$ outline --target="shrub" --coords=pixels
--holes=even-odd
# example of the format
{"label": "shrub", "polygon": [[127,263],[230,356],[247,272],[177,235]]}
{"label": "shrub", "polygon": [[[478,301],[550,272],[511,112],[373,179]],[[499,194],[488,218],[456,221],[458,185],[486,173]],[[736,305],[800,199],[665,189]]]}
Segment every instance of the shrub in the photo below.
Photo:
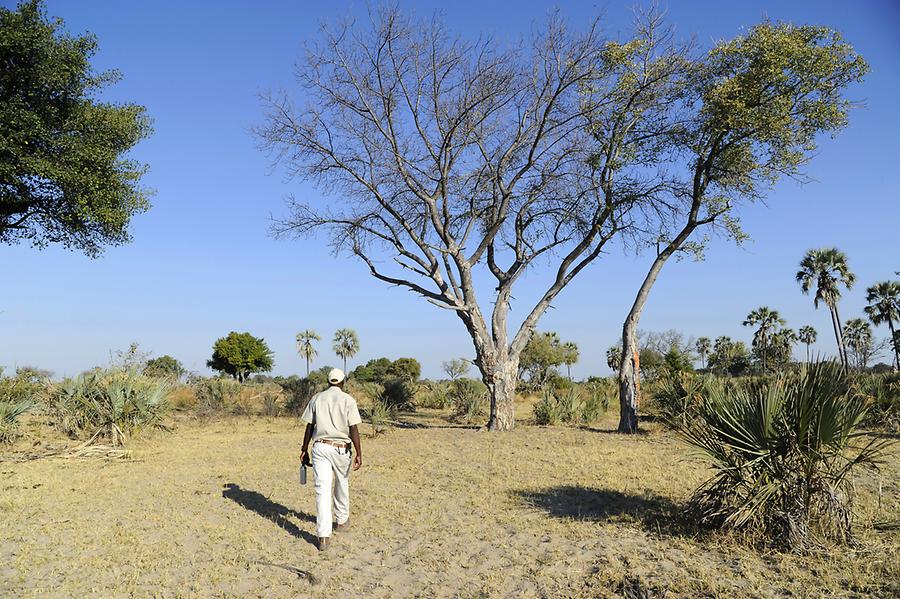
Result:
{"label": "shrub", "polygon": [[34,391],[33,384],[21,375],[14,378],[0,378],[0,444],[11,443],[19,436],[19,427],[18,418],[33,407],[32,395]]}
{"label": "shrub", "polygon": [[601,419],[604,414],[608,411],[610,403],[610,394],[609,389],[605,386],[588,386],[587,391],[587,397],[582,406],[582,420],[586,423],[592,423]]}
{"label": "shrub", "polygon": [[417,405],[427,408],[444,409],[452,404],[451,391],[452,381],[423,381],[419,386],[420,391],[417,400]]}
{"label": "shrub", "polygon": [[194,384],[197,398],[197,410],[201,415],[206,416],[224,412],[227,405],[234,405],[240,396],[241,390],[241,385],[233,380],[221,377],[215,378],[205,378],[197,380]]}
{"label": "shrub", "polygon": [[667,423],[673,426],[685,426],[687,422],[695,417],[708,386],[714,384],[713,379],[700,376],[685,372],[671,372],[657,380],[651,399],[651,406],[654,412]]}
{"label": "shrub", "polygon": [[107,439],[112,446],[124,445],[128,437],[147,427],[163,427],[162,418],[167,408],[167,398],[172,386],[168,381],[146,377],[133,370],[91,371],[69,379],[49,388],[47,395],[48,408],[57,427],[65,433],[75,436],[90,436],[91,441],[97,438]]}
{"label": "shrub", "polygon": [[[551,425],[563,423],[570,424],[577,424],[584,420],[584,409],[585,405],[577,388],[573,387],[559,394],[549,388],[545,388],[541,401],[534,406],[534,415],[537,425]],[[595,411],[597,407],[592,407],[591,412]]]}
{"label": "shrub", "polygon": [[286,396],[285,410],[289,415],[296,416],[300,416],[303,412],[312,396],[317,392],[318,386],[311,378],[301,378],[296,376],[292,376],[284,379],[278,377],[274,380],[281,388]]}
{"label": "shrub", "polygon": [[453,407],[452,421],[470,423],[483,418],[487,412],[487,387],[479,380],[469,378],[459,378],[451,382],[450,389],[450,395]]}
{"label": "shrub", "polygon": [[390,428],[392,422],[396,420],[397,412],[396,408],[391,406],[380,400],[374,400],[368,409],[363,410],[363,417],[368,420],[372,427],[372,436],[374,437]]}
{"label": "shrub", "polygon": [[388,407],[396,411],[403,410],[410,410],[414,409],[413,399],[414,397],[414,392],[410,383],[403,379],[394,379],[384,383],[382,392],[380,396],[379,401]]}
{"label": "shrub", "polygon": [[786,547],[804,547],[820,537],[851,542],[852,507],[851,475],[858,466],[877,466],[890,440],[866,434],[859,428],[869,409],[868,400],[851,392],[847,376],[836,362],[823,362],[802,367],[799,373],[782,375],[770,381],[728,388],[723,385],[710,385],[698,406],[696,418],[685,422],[674,420],[685,440],[700,451],[712,464],[715,475],[695,492],[691,504],[701,522],[718,527],[725,527],[763,534],[772,542]]}
{"label": "shrub", "polygon": [[895,433],[900,431],[900,374],[866,374],[857,376],[854,380],[853,388],[855,393],[872,403],[866,422],[870,426],[881,428]]}

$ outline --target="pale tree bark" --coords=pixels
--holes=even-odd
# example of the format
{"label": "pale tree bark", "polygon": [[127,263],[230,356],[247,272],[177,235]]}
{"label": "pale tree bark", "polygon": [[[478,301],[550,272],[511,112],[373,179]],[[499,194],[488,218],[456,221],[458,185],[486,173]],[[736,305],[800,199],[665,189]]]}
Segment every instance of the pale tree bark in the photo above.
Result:
{"label": "pale tree bark", "polygon": [[[323,44],[311,48],[296,73],[310,104],[299,110],[287,95],[267,97],[268,123],[256,131],[261,143],[290,174],[311,181],[337,200],[326,206],[293,201],[290,215],[275,224],[276,234],[304,236],[326,229],[336,250],[348,251],[366,264],[372,277],[406,289],[459,316],[473,342],[476,364],[491,396],[490,430],[509,430],[514,427],[514,398],[520,354],[542,316],[566,285],[599,256],[605,245],[622,230],[629,208],[639,199],[653,193],[653,180],[635,175],[617,182],[617,174],[628,165],[622,150],[652,137],[635,124],[656,114],[642,105],[644,96],[656,92],[653,83],[632,84],[623,59],[609,52],[594,23],[584,33],[572,34],[553,16],[545,33],[534,37],[530,47],[502,50],[490,40],[467,45],[445,32],[438,19],[417,27],[393,9],[373,13],[371,31],[348,25],[322,31]],[[510,323],[509,306],[515,282],[539,259],[551,262],[551,280],[517,327]],[[607,146],[605,159],[595,159],[590,123],[614,118],[628,120]],[[495,281],[491,311],[483,311],[474,275],[483,267]],[[619,80],[628,81],[629,93],[623,93]]]}

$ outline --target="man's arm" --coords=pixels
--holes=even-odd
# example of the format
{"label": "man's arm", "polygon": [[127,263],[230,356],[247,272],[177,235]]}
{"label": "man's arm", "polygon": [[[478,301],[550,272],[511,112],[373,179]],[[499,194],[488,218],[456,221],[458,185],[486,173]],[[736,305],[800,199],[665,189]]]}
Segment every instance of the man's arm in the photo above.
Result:
{"label": "man's arm", "polygon": [[308,452],[308,448],[313,432],[313,424],[307,424],[306,426],[304,438],[301,451],[301,463],[311,467],[311,464]]}
{"label": "man's arm", "polygon": [[355,455],[353,461],[353,471],[359,470],[362,466],[362,454],[360,437],[357,424],[349,427],[350,437],[355,450]]}

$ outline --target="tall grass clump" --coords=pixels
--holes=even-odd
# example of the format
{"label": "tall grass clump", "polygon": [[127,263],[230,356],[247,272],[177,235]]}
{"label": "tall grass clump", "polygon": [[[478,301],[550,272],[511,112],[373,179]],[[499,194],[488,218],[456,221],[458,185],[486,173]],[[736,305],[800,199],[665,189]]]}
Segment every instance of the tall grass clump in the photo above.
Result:
{"label": "tall grass clump", "polygon": [[544,389],[541,400],[533,406],[533,415],[537,425],[551,425],[566,424],[575,425],[593,422],[600,419],[609,407],[609,391],[605,385],[592,384],[588,386],[586,393],[574,385],[562,391],[548,387]]}
{"label": "tall grass clump", "polygon": [[222,377],[198,379],[194,384],[194,389],[197,399],[197,411],[202,416],[210,416],[223,413],[228,408],[234,407],[239,400],[242,390],[241,384],[232,379]]}
{"label": "tall grass clump", "polygon": [[49,387],[46,398],[49,412],[57,427],[63,432],[72,436],[107,440],[111,446],[124,445],[128,437],[146,428],[163,428],[162,419],[168,407],[167,398],[171,388],[171,382],[165,379],[157,379],[144,376],[133,370],[96,370],[68,379]]}
{"label": "tall grass clump", "polygon": [[32,392],[30,383],[20,377],[0,378],[0,444],[12,443],[19,435],[19,417],[33,407]]}
{"label": "tall grass clump", "polygon": [[868,425],[895,433],[900,432],[900,374],[896,373],[878,374],[870,373],[856,376],[853,383],[853,391],[866,399],[872,404],[867,419]]}
{"label": "tall grass clump", "polygon": [[472,423],[482,419],[486,416],[488,407],[487,388],[481,381],[469,378],[457,378],[450,383],[449,394],[453,409],[451,418],[454,422],[467,423]]}
{"label": "tall grass clump", "polygon": [[673,420],[685,440],[710,461],[715,474],[694,493],[691,504],[701,522],[711,526],[734,529],[761,535],[771,543],[788,548],[804,548],[823,540],[852,542],[852,474],[862,466],[877,467],[890,440],[869,434],[861,429],[870,407],[866,398],[851,392],[848,377],[838,364],[829,361],[804,366],[798,373],[780,376],[761,384],[728,388],[723,385],[710,385],[697,408],[696,417],[688,421]]}

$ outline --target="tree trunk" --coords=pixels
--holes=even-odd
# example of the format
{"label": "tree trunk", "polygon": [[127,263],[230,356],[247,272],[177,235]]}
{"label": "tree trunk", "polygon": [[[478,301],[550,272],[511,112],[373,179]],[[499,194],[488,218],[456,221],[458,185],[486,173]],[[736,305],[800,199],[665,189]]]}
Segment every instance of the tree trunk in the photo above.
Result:
{"label": "tree trunk", "polygon": [[892,369],[895,373],[900,367],[900,347],[896,344],[894,342],[896,336],[894,324],[892,318],[887,319],[891,336],[890,334],[891,347],[894,351],[894,362],[892,365]]}
{"label": "tree trunk", "polygon": [[515,425],[514,408],[515,393],[517,381],[518,359],[507,358],[504,363],[498,363],[493,371],[488,376],[484,377],[490,395],[491,411],[487,427],[491,431],[512,431]]}
{"label": "tree trunk", "polygon": [[307,378],[309,378],[310,372],[310,360],[309,356],[306,357],[307,373]]}
{"label": "tree trunk", "polygon": [[831,314],[832,322],[841,364],[846,368],[847,364],[846,357],[844,352],[840,327],[836,314],[836,309],[832,306],[828,306]]}
{"label": "tree trunk", "polygon": [[807,357],[807,363],[811,362],[810,361],[810,344],[807,343],[806,345],[807,353],[806,351]]}
{"label": "tree trunk", "polygon": [[634,434],[638,429],[638,407],[640,399],[640,375],[639,352],[636,336],[637,321],[629,316],[623,328],[623,347],[618,377],[620,400],[620,418],[618,429],[619,433]]}
{"label": "tree trunk", "polygon": [[849,368],[849,358],[845,342],[844,341],[842,327],[837,308],[837,304],[833,308],[834,312],[834,316],[837,328],[838,337],[838,341],[843,358],[845,368]]}

